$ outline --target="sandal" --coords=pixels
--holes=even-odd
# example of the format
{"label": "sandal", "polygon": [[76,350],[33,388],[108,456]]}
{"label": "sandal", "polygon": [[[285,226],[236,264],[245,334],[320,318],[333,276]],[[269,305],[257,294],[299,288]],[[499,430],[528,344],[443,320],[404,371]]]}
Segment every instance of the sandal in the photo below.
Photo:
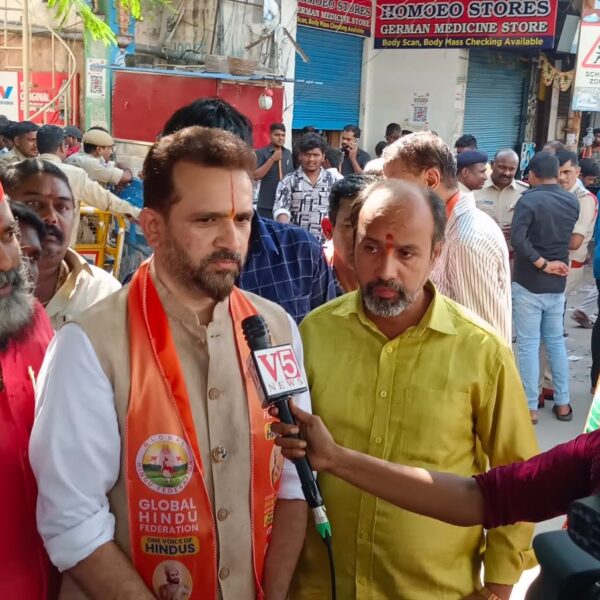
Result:
{"label": "sandal", "polygon": [[582,311],[577,309],[572,312],[571,318],[578,323],[579,327],[587,329],[592,329],[594,324],[592,320]]}
{"label": "sandal", "polygon": [[558,412],[559,406],[555,405],[552,410],[557,420],[568,422],[566,421],[571,421],[573,417],[573,411],[571,406],[567,405],[569,408],[569,412],[565,414],[561,414]]}

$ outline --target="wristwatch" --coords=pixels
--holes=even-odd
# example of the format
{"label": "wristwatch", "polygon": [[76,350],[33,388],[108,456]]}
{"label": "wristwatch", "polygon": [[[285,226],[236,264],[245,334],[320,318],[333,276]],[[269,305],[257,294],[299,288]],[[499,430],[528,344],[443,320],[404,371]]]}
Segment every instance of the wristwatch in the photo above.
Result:
{"label": "wristwatch", "polygon": [[544,271],[545,269],[548,265],[548,262],[545,258],[544,261],[541,267],[538,267],[539,272],[540,271]]}
{"label": "wristwatch", "polygon": [[490,590],[486,587],[484,587],[479,590],[479,594],[484,598],[487,600],[501,600],[501,598],[496,594]]}

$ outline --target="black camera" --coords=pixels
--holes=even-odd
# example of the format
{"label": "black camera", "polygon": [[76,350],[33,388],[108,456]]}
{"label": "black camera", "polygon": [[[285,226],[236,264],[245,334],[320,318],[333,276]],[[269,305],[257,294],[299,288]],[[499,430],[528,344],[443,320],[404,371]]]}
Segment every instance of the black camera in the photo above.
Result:
{"label": "black camera", "polygon": [[540,574],[530,587],[525,600],[600,600],[600,495],[595,495],[575,502],[569,508],[567,530],[549,532],[536,536],[533,545],[541,569]]}

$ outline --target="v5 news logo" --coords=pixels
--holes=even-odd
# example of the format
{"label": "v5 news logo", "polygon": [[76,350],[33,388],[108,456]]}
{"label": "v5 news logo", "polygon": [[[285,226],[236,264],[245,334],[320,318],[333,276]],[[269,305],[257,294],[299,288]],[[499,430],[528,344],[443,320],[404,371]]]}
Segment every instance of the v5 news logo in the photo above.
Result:
{"label": "v5 news logo", "polygon": [[307,388],[302,372],[293,351],[292,347],[289,344],[256,351],[254,353],[256,362],[256,366],[265,387],[265,391],[270,399],[285,394],[296,394],[306,390]]}
{"label": "v5 news logo", "polygon": [[13,91],[13,86],[8,86],[6,87],[0,86],[0,98],[5,100],[9,99]]}

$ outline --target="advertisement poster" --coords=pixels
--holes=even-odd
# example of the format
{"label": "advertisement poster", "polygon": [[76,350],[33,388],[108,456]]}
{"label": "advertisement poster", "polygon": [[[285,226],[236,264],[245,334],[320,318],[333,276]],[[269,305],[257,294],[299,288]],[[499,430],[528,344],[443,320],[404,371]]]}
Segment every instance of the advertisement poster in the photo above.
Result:
{"label": "advertisement poster", "polygon": [[521,49],[528,48],[552,48],[555,34],[558,0],[466,0],[444,1],[422,0],[376,0],[375,48],[388,49],[431,49],[476,48]]}
{"label": "advertisement poster", "polygon": [[372,6],[371,0],[298,0],[297,17],[297,24],[342,33],[352,34],[367,37],[371,36]]}
{"label": "advertisement poster", "polygon": [[[68,74],[61,72],[55,72],[53,77],[51,72],[34,72],[31,75],[29,95],[29,119],[38,124],[46,123],[60,125],[65,125],[62,102],[55,103],[37,116],[32,117],[34,114],[54,99],[68,78]],[[24,102],[24,84],[21,72],[0,72],[0,114],[5,115],[9,120],[20,121],[25,119]],[[77,85],[75,80],[72,85]]]}
{"label": "advertisement poster", "polygon": [[6,116],[9,120],[16,121],[20,121],[18,99],[19,95],[18,72],[0,71],[0,115]]}
{"label": "advertisement poster", "polygon": [[[31,72],[31,85],[29,93],[29,113],[32,115],[45,106],[55,97],[68,78],[67,73],[59,72],[55,72],[53,77],[51,72]],[[47,123],[61,126],[65,124],[63,110],[63,102],[60,101],[50,106],[36,117],[30,119],[39,124]],[[24,118],[23,94],[24,90],[24,85],[20,80],[20,110],[21,118]]]}
{"label": "advertisement poster", "polygon": [[596,0],[585,0],[582,10],[582,17],[580,26],[575,83],[572,108],[576,111],[600,111],[600,2]]}

